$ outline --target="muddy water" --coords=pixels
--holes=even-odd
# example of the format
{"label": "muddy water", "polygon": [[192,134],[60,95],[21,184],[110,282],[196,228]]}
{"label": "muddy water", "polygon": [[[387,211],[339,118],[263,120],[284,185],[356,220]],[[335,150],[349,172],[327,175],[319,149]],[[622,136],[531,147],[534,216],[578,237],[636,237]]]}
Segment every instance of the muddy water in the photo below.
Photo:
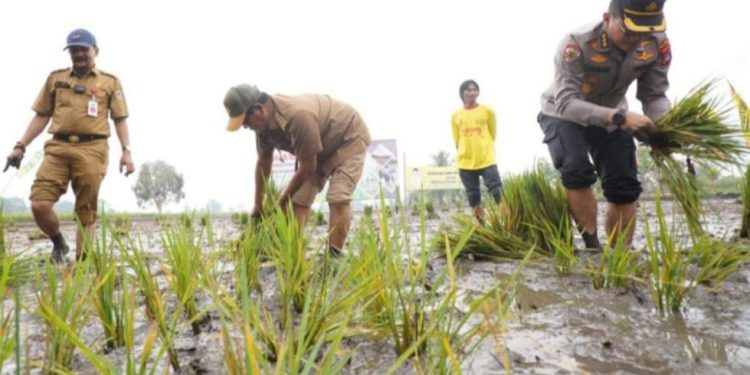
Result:
{"label": "muddy water", "polygon": [[[640,283],[628,288],[595,290],[587,277],[577,272],[563,277],[556,273],[547,259],[529,265],[521,271],[501,346],[504,357],[491,337],[483,342],[464,364],[464,374],[504,374],[503,358],[507,358],[512,373],[526,374],[607,373],[682,374],[749,374],[750,368],[750,266],[746,265],[715,291],[700,287],[688,298],[684,312],[679,316],[663,316],[654,310],[648,286]],[[205,322],[202,333],[195,338],[187,327],[176,341],[177,350],[185,369],[182,373],[224,374],[218,319],[210,319]],[[457,309],[465,310],[472,301],[499,281],[506,280],[517,271],[518,262],[493,263],[463,259],[457,267],[461,292]],[[348,341],[345,346],[356,350],[344,374],[382,374],[396,358],[389,342],[373,342],[356,338]],[[736,200],[716,200],[708,203],[705,218],[708,230],[718,237],[731,237],[739,225],[739,206]],[[41,320],[28,310],[22,316],[24,340],[28,343],[26,354],[33,360],[42,360],[44,352]],[[25,249],[31,253],[48,252],[48,241],[28,239],[33,227],[22,227],[16,232],[7,233],[14,250]],[[94,349],[101,351],[103,337],[98,323],[94,317],[84,329],[84,341],[94,343]],[[219,222],[215,224],[217,238],[235,238],[238,229],[229,222]],[[140,314],[136,314],[137,349],[148,332],[148,324]],[[157,256],[163,256],[158,235],[144,236],[144,245]],[[74,372],[87,374],[97,373],[79,353],[74,362]],[[134,231],[151,234],[157,229],[153,223],[134,223]],[[106,354],[106,360],[121,364],[125,355],[121,350]],[[274,284],[273,270],[264,269],[260,276],[266,284]],[[642,204],[640,217],[651,217],[652,203]],[[433,233],[442,222],[438,219],[429,222],[428,231]],[[14,372],[15,367],[10,361],[5,363],[2,374]],[[444,265],[439,257],[432,261],[432,267],[439,271]],[[407,365],[397,374],[414,374],[413,368]],[[33,294],[26,294],[26,306],[34,306]],[[73,239],[73,229],[72,225],[64,230],[67,238]],[[643,243],[643,232],[636,234],[635,244]],[[316,236],[323,237],[326,228],[318,228]],[[412,229],[416,237],[419,229],[415,222]],[[204,296],[201,305],[206,306],[210,303]],[[667,212],[671,210],[670,202],[665,202]]]}

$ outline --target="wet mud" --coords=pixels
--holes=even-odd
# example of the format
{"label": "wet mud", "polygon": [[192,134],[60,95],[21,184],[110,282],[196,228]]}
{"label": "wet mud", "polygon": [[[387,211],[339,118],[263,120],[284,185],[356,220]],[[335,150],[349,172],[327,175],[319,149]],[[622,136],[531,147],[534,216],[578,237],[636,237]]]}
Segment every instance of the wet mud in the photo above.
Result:
{"label": "wet mud", "polygon": [[[648,285],[640,282],[625,288],[595,289],[587,275],[577,271],[569,275],[560,275],[554,269],[550,258],[531,262],[521,270],[500,343],[489,336],[462,365],[465,374],[505,374],[504,360],[513,374],[749,374],[750,367],[750,266],[745,265],[718,288],[697,287],[687,300],[681,314],[662,315],[654,307]],[[225,374],[218,316],[213,312],[202,323],[202,332],[195,337],[186,327],[174,343],[184,368],[180,374]],[[519,261],[495,262],[461,259],[457,267],[458,281],[461,291],[457,310],[466,309],[476,297],[487,291],[499,281],[509,279],[518,269]],[[356,349],[343,374],[382,374],[397,358],[389,342],[374,342],[359,338],[346,340],[345,346]],[[714,236],[727,239],[737,234],[740,221],[740,205],[736,198],[708,200],[704,220],[708,231]],[[36,303],[31,289],[24,294],[26,308],[21,316],[25,355],[33,362],[44,358],[43,322],[29,307]],[[13,245],[13,250],[44,254],[50,250],[47,239],[33,239],[34,226],[28,225],[6,234],[6,240]],[[134,222],[132,231],[143,234],[145,247],[157,257],[163,255],[156,225],[150,222]],[[94,350],[104,354],[103,333],[94,315],[81,334],[86,342],[94,343]],[[239,233],[237,226],[227,220],[214,222],[215,236],[220,239],[235,238]],[[141,313],[136,313],[136,348],[140,348],[150,326]],[[97,373],[82,354],[76,353],[73,369],[75,373],[92,374]],[[428,222],[428,232],[435,233],[440,225],[450,220],[451,212],[439,212],[440,218]],[[646,217],[653,221],[653,202],[642,202],[638,219]],[[119,349],[105,354],[105,358],[115,364],[123,364],[124,352]],[[263,283],[274,284],[273,270],[263,269],[260,276]],[[643,225],[639,225],[634,242],[637,246],[644,242]],[[430,265],[438,271],[444,266],[444,259],[435,256]],[[15,373],[15,364],[8,360],[2,370],[3,374]],[[413,367],[406,364],[397,374],[415,374]],[[74,227],[64,227],[66,238],[74,239]],[[418,236],[419,223],[412,223],[413,233]],[[199,305],[208,306],[211,302],[204,296]],[[321,238],[325,233],[325,227],[315,231]],[[664,202],[667,213],[672,210],[670,202]],[[582,253],[581,259],[596,255]]]}

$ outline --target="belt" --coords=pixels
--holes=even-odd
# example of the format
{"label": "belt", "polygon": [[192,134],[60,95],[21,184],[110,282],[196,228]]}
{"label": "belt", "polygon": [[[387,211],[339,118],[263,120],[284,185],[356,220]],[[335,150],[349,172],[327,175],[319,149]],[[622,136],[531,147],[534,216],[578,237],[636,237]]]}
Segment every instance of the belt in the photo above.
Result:
{"label": "belt", "polygon": [[94,140],[105,139],[109,136],[104,135],[92,134],[54,134],[52,139],[68,142],[73,144],[78,143],[88,142]]}

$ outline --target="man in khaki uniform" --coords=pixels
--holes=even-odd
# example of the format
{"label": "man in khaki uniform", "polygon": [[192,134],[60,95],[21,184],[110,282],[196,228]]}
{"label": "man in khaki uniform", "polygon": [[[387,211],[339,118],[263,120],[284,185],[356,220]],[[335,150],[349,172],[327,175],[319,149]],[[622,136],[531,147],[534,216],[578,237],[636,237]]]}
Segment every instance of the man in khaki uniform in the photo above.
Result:
{"label": "man in khaki uniform", "polygon": [[329,249],[334,255],[338,255],[345,242],[352,216],[351,203],[353,193],[362,174],[367,148],[371,141],[368,129],[357,111],[349,105],[324,95],[301,95],[297,96],[269,95],[260,91],[254,86],[244,84],[230,88],[225,97],[224,106],[230,117],[227,129],[234,132],[241,127],[250,128],[256,132],[256,144],[258,156],[255,173],[255,199],[252,216],[260,216],[265,189],[265,182],[270,175],[274,148],[295,154],[299,167],[277,201],[280,206],[285,209],[291,199],[295,216],[300,223],[304,223],[317,193],[330,181],[327,197],[330,210],[330,228]]}
{"label": "man in khaki uniform", "polygon": [[[642,189],[638,180],[633,135],[643,141],[657,141],[658,131],[653,122],[669,111],[671,105],[666,95],[668,87],[668,72],[672,56],[669,42],[665,34],[666,26],[663,10],[665,0],[611,0],[608,12],[604,13],[602,23],[565,35],[555,55],[555,77],[550,87],[542,94],[541,111],[538,117],[554,166],[560,171],[572,214],[588,248],[600,248],[597,232],[597,201],[590,187],[600,177],[607,204],[605,223],[607,235],[629,226],[626,238],[631,239],[635,223],[636,204]],[[625,96],[629,86],[637,80],[637,97],[643,106],[643,115],[630,111]]]}
{"label": "man in khaki uniform", "polygon": [[[107,170],[109,146],[107,140],[110,134],[107,116],[112,118],[122,149],[119,170],[129,176],[135,169],[131,158],[127,120],[128,111],[119,78],[95,68],[95,59],[99,51],[94,35],[83,29],[77,29],[68,34],[66,47],[72,60],[72,67],[54,71],[49,75],[32,108],[36,112],[23,135],[7,158],[6,171],[9,166],[19,167],[26,148],[47,126],[51,119],[52,123],[48,130],[52,137],[44,146],[44,157],[33,184],[30,197],[32,211],[38,227],[53,241],[52,261],[62,262],[69,248],[60,231],[59,221],[53,207],[71,182],[75,198],[75,213],[83,228],[92,236],[96,219],[99,188]],[[82,244],[83,234],[79,229],[76,238],[76,259],[85,255]]]}

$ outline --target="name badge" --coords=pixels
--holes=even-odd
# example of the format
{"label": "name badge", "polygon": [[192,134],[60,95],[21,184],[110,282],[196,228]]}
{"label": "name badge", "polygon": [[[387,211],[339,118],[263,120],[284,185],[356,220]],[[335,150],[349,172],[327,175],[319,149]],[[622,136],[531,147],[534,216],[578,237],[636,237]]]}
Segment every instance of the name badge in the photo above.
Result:
{"label": "name badge", "polygon": [[88,116],[93,117],[97,117],[98,115],[98,104],[94,97],[93,97],[88,101],[87,112]]}

